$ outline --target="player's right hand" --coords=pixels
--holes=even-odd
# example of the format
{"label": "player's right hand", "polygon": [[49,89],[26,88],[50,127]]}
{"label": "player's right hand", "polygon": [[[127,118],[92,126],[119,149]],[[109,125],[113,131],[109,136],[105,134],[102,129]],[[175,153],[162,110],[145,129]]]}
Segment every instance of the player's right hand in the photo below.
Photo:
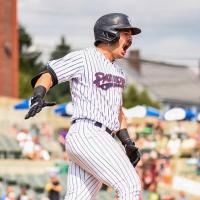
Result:
{"label": "player's right hand", "polygon": [[29,110],[25,117],[25,119],[27,119],[34,116],[42,110],[42,108],[43,108],[47,106],[53,106],[57,104],[54,102],[45,102],[45,100],[40,96],[38,95],[31,98],[31,105]]}
{"label": "player's right hand", "polygon": [[133,166],[136,167],[137,163],[139,162],[141,155],[139,150],[132,141],[128,141],[124,146],[125,146],[125,150],[128,157]]}

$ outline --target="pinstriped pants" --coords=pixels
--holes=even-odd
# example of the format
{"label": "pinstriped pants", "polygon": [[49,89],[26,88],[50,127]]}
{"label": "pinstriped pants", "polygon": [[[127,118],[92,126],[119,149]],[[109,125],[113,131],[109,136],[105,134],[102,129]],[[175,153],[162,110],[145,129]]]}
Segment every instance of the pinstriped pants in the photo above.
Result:
{"label": "pinstriped pants", "polygon": [[94,126],[93,122],[86,120],[81,120],[73,124],[68,133],[66,140],[66,149],[69,155],[71,162],[69,168],[67,184],[67,190],[65,200],[93,200],[97,194],[101,187],[102,183],[112,187],[117,193],[120,200],[138,200],[141,189],[141,186],[139,178],[134,168],[127,157],[123,150],[113,137],[106,132],[105,129]]}

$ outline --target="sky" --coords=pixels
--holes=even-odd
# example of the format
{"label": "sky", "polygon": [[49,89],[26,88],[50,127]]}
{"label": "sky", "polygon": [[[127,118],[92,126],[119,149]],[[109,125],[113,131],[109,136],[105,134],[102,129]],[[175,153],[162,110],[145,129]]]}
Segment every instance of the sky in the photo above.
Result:
{"label": "sky", "polygon": [[133,37],[133,42],[132,49],[139,49],[141,53],[141,57],[148,59],[165,61],[186,64],[196,69],[198,65],[198,59],[200,59],[200,0],[121,0],[72,0],[18,0],[18,22],[22,25],[26,27],[28,32],[32,35],[33,39],[34,47],[42,51],[44,60],[48,60],[49,53],[54,49],[55,45],[59,42],[61,35],[65,36],[66,41],[71,45],[72,49],[79,49],[92,46],[94,41],[93,31],[93,27],[97,19],[101,16],[108,13],[119,12],[127,14],[130,18],[133,25],[142,29],[142,34]]}

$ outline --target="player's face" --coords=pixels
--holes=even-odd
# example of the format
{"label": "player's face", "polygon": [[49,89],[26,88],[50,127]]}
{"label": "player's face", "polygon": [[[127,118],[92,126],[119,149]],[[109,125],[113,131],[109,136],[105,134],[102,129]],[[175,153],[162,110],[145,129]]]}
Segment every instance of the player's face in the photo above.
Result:
{"label": "player's face", "polygon": [[131,46],[132,42],[132,37],[131,30],[127,29],[128,30],[124,30],[120,31],[120,37],[119,41],[114,44],[113,47],[112,52],[115,59],[122,58],[126,55],[127,49]]}

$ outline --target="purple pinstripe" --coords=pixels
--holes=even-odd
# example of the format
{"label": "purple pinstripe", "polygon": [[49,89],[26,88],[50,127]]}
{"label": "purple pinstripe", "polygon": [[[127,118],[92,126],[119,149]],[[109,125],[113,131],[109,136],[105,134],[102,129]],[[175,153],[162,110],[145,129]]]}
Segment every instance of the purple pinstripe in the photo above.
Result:
{"label": "purple pinstripe", "polygon": [[[104,183],[114,188],[118,194],[120,200],[135,200],[139,198],[140,189],[140,181],[138,176],[135,170],[128,159],[123,150],[115,140],[102,128],[95,127],[91,121],[85,120],[79,120],[77,123],[73,124],[70,130],[66,139],[66,148],[72,161],[70,168],[75,166],[78,174],[71,173],[68,177],[68,190],[65,199],[75,200],[90,200],[94,199],[101,186],[101,183]],[[91,182],[87,183],[87,177],[91,177]],[[85,172],[86,179],[81,178]],[[72,189],[75,184],[76,189],[74,190]],[[75,182],[72,183],[73,179]],[[80,182],[85,182],[81,184]]]}
{"label": "purple pinstripe", "polygon": [[59,83],[70,81],[70,85],[73,105],[74,109],[72,119],[82,119],[77,121],[70,129],[66,139],[66,148],[71,160],[68,177],[67,190],[65,200],[90,200],[94,199],[102,184],[104,183],[114,188],[119,196],[120,200],[136,200],[139,198],[140,186],[140,181],[136,172],[122,148],[119,145],[104,129],[94,126],[93,122],[98,121],[112,130],[118,130],[120,126],[118,118],[119,114],[119,109],[122,104],[122,93],[125,80],[122,68],[114,63],[112,63],[99,51],[95,47],[73,52],[60,59],[51,61],[47,64],[55,73]]}

